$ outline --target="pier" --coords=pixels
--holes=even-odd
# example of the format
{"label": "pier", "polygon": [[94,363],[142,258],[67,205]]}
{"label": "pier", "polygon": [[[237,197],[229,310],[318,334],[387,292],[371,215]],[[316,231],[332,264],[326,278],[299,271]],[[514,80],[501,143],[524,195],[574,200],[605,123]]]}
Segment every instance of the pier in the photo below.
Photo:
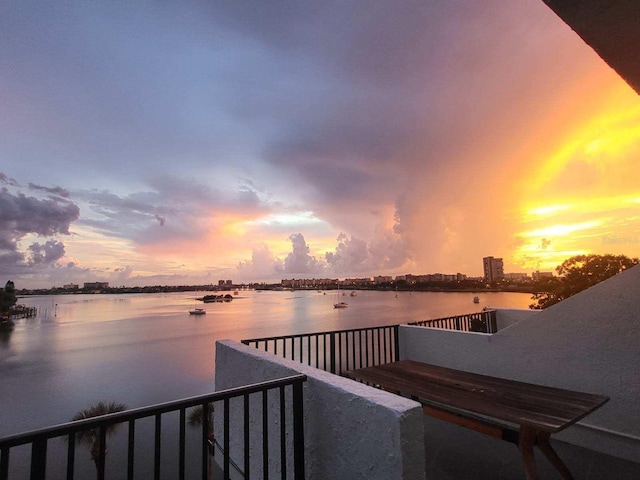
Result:
{"label": "pier", "polygon": [[22,318],[31,318],[37,315],[37,307],[27,307],[23,305],[16,305],[9,310],[9,319]]}

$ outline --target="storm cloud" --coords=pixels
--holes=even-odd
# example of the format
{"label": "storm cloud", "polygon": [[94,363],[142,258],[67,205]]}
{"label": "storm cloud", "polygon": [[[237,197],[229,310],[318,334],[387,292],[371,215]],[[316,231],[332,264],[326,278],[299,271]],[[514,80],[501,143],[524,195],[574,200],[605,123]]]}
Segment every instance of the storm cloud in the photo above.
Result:
{"label": "storm cloud", "polygon": [[[2,74],[0,132],[0,209],[0,245],[3,262],[28,268],[56,265],[67,256],[78,275],[83,267],[122,283],[153,281],[185,281],[191,274],[201,280],[217,274],[277,279],[278,275],[336,275],[446,271],[480,273],[482,256],[506,251],[520,233],[511,206],[570,186],[572,192],[582,191],[585,180],[596,184],[609,171],[588,160],[590,175],[560,176],[557,184],[543,182],[522,194],[538,165],[560,150],[576,120],[596,116],[600,92],[618,91],[615,74],[541,1],[514,0],[406,1],[369,0],[312,2],[282,1],[49,2],[7,2],[0,7],[0,34]],[[605,190],[624,181],[630,191],[633,174],[600,182]],[[75,236],[63,246],[46,243],[73,232]]]}
{"label": "storm cloud", "polygon": [[29,246],[29,265],[36,265],[40,264],[49,265],[56,262],[62,258],[65,253],[64,244],[55,240],[49,240],[43,244],[38,243],[34,243]]}
{"label": "storm cloud", "polygon": [[28,261],[26,261],[26,252],[20,249],[19,242],[28,235],[43,237],[50,237],[70,234],[69,227],[79,216],[79,209],[76,204],[66,199],[53,197],[41,199],[31,196],[27,196],[21,192],[14,193],[4,186],[0,191],[0,259],[3,269],[10,271],[16,271],[31,266],[53,264],[64,256],[64,244],[52,238],[43,244],[34,241],[28,248]]}
{"label": "storm cloud", "polygon": [[310,254],[310,249],[305,240],[304,236],[300,233],[290,235],[289,240],[291,241],[292,249],[285,259],[283,266],[283,273],[288,274],[308,274],[313,275],[321,273],[323,269],[322,264],[315,257]]}

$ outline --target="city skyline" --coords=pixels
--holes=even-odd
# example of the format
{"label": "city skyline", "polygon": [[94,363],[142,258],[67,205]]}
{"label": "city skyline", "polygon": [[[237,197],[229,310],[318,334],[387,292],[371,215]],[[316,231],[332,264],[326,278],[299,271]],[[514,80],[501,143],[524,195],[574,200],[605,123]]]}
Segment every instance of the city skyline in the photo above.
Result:
{"label": "city skyline", "polygon": [[454,271],[482,277],[482,258],[490,254],[503,259],[505,272],[553,271],[565,258],[585,253],[637,256],[640,249],[640,165],[640,97],[542,2],[494,0],[481,3],[467,0],[453,4],[438,2],[317,5],[220,2],[215,7],[197,2],[166,2],[162,5],[106,5],[90,2],[11,2],[0,7],[0,42],[11,47],[1,50],[0,99],[4,114],[0,120],[0,272],[22,289],[102,280],[113,285],[174,285],[215,283],[220,277],[247,281],[277,281],[288,276],[354,277],[403,274],[409,271]]}

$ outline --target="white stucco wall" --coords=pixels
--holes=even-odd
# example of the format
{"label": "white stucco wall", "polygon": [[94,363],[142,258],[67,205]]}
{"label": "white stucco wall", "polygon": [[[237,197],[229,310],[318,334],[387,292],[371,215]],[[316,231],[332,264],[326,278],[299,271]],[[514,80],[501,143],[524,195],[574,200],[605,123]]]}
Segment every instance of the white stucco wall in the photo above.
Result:
{"label": "white stucco wall", "polygon": [[640,267],[635,267],[616,276],[494,334],[466,333],[401,325],[399,335],[401,357],[454,368],[523,381],[600,394],[612,397],[609,402],[575,426],[570,427],[559,434],[557,438],[615,456],[640,462]]}
{"label": "white stucco wall", "polygon": [[[303,373],[309,377],[304,387],[305,464],[307,478],[328,479],[357,479],[403,480],[424,479],[425,471],[424,431],[421,408],[418,403],[299,363],[284,359],[230,340],[216,342],[216,390],[224,389]],[[237,434],[230,452],[240,452],[233,456],[235,461],[242,464],[242,436]],[[221,431],[221,415],[215,415],[216,435]],[[277,408],[275,402],[270,402],[270,408]],[[252,424],[259,421],[252,414]]]}
{"label": "white stucco wall", "polygon": [[[496,316],[497,330],[499,331],[516,324],[524,320],[533,318],[533,316],[540,312],[540,310],[518,309],[510,309],[496,308]],[[486,308],[492,308],[491,306]]]}

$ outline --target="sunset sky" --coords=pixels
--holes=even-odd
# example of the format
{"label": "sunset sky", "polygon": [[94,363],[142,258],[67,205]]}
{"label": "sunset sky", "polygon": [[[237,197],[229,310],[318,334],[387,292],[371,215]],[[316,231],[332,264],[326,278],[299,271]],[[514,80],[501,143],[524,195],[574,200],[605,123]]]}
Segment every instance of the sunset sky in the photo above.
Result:
{"label": "sunset sky", "polygon": [[481,276],[483,256],[504,257],[505,272],[549,271],[570,256],[583,253],[640,255],[640,97],[540,0],[374,1],[169,1],[162,2],[14,1],[0,3],[0,284],[12,279],[18,288],[61,286],[70,282],[109,281],[112,286],[213,283],[219,280],[270,281],[296,277],[360,277],[381,274],[462,273]]}

